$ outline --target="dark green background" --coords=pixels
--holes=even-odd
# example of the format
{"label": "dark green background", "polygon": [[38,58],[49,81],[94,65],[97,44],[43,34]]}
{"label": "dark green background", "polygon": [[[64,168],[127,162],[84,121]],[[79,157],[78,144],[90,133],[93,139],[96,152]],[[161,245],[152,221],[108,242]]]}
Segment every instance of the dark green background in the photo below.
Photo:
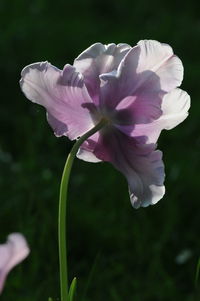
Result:
{"label": "dark green background", "polygon": [[[136,1],[114,0],[54,1],[0,0],[0,54],[1,94],[0,117],[1,124],[0,159],[0,241],[4,242],[8,234],[16,231],[21,232],[26,236],[31,248],[31,253],[27,260],[10,272],[1,301],[45,301],[48,296],[59,297],[59,284],[57,242],[57,215],[59,183],[64,163],[72,144],[65,138],[55,138],[47,123],[44,110],[25,99],[19,87],[20,70],[26,65],[34,62],[47,60],[61,69],[67,63],[73,63],[74,58],[87,47],[96,42],[108,43],[113,42],[117,43],[124,42],[134,46],[140,39],[153,39],[170,44],[178,56],[182,59],[185,69],[185,75],[182,87],[192,96],[192,107],[188,119],[174,130],[163,132],[158,145],[163,152],[166,169],[166,195],[157,205],[144,209],[135,210],[131,207],[125,178],[107,163],[91,164],[76,159],[71,180],[69,215],[69,252],[70,280],[74,276],[78,277],[78,301],[161,301],[198,301],[200,297],[194,285],[195,270],[200,253],[199,228],[200,221],[199,186],[200,152],[199,116],[200,112],[199,91],[200,81],[200,22],[198,1]],[[176,264],[176,258],[185,248],[192,254],[184,264]],[[86,297],[82,298],[91,266],[95,266],[93,277]]]}

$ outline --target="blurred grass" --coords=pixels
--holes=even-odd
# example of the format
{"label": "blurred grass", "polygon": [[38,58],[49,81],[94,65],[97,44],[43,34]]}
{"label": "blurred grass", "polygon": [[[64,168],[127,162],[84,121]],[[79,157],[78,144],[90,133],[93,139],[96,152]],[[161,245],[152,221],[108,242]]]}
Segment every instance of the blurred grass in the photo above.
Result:
{"label": "blurred grass", "polygon": [[[199,65],[200,24],[198,2],[192,1],[181,3],[177,1],[121,1],[89,0],[72,2],[39,0],[30,2],[23,0],[12,1],[0,0],[1,101],[0,118],[1,139],[0,144],[0,187],[1,195],[0,218],[0,238],[2,243],[8,234],[14,231],[22,232],[28,239],[31,249],[31,254],[25,262],[13,270],[9,276],[1,300],[40,301],[47,300],[50,295],[55,300],[59,294],[59,283],[57,245],[57,214],[59,182],[65,160],[72,144],[65,138],[55,138],[45,119],[44,109],[27,101],[20,91],[18,83],[22,67],[33,62],[47,60],[61,69],[65,63],[71,63],[78,54],[93,43],[99,41],[103,43],[116,42],[124,42],[135,45],[139,39],[149,38],[168,43],[172,46],[175,52],[183,61],[185,68],[185,77],[182,87],[192,96],[192,105],[189,118],[177,128],[169,132],[163,132],[158,147],[163,150],[166,169],[166,195],[158,205],[145,209],[133,210],[129,201],[126,179],[108,164],[90,164],[77,160],[73,169],[70,191],[69,226],[69,237],[70,279],[78,277],[78,296],[81,297],[87,282],[87,278],[97,255],[100,254],[87,295],[82,301],[122,300],[135,301],[199,301],[199,289],[195,289],[195,277],[196,263],[200,253],[199,228],[200,215],[199,204],[199,193],[200,145],[199,122],[200,106],[198,102],[199,92]],[[183,250],[190,250],[191,255],[185,263],[177,264],[176,258]]]}

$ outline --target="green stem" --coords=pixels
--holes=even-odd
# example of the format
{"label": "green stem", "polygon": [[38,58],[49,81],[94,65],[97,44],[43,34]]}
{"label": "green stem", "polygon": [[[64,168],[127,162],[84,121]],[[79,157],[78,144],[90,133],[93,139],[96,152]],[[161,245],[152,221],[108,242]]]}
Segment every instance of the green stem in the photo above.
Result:
{"label": "green stem", "polygon": [[68,276],[67,259],[67,255],[66,232],[66,215],[67,195],[68,183],[73,162],[79,148],[83,142],[107,124],[107,120],[103,119],[94,127],[85,134],[79,138],[73,146],[71,151],[68,156],[65,164],[62,176],[60,188],[59,205],[58,228],[59,251],[60,276],[61,301],[67,301],[68,297]]}

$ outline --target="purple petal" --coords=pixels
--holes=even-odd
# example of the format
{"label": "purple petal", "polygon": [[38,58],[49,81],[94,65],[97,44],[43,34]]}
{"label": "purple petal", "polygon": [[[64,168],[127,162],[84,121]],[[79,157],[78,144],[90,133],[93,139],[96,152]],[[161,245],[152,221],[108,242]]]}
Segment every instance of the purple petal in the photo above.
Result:
{"label": "purple petal", "polygon": [[112,44],[104,45],[100,43],[96,43],[88,48],[75,59],[74,65],[79,72],[83,74],[85,83],[90,95],[97,105],[99,102],[99,96],[100,82],[99,75],[103,73],[111,72],[111,71],[116,69],[123,58],[130,48],[130,46],[126,44],[117,44],[119,45]]}
{"label": "purple petal", "polygon": [[163,184],[165,176],[164,169],[164,165],[162,161],[162,152],[158,150],[157,151],[153,151],[147,154],[144,159],[141,155],[137,157],[134,169],[140,170],[134,174],[135,170],[131,169],[126,175],[129,185],[129,189],[131,202],[134,208],[145,207],[156,204],[165,194],[165,188]]}
{"label": "purple petal", "polygon": [[180,85],[183,77],[183,67],[180,59],[175,56],[170,46],[154,41],[148,41],[140,41],[137,46],[131,49],[122,60],[117,71],[103,74],[100,77],[102,81],[100,100],[102,107],[106,107],[108,111],[112,110],[125,101],[123,100],[132,97],[132,110],[137,118],[136,123],[146,123],[151,121],[160,117],[161,113],[160,108],[163,96],[169,91]]}
{"label": "purple petal", "polygon": [[135,126],[123,125],[116,126],[123,132],[128,135],[136,138],[144,136],[147,143],[156,143],[161,131],[164,129],[168,129],[168,130],[173,128],[185,120],[188,115],[188,111],[190,107],[190,96],[184,91],[178,88],[168,93],[164,96],[161,108],[162,110],[162,114],[159,119],[153,121],[153,122],[146,124],[135,124]]}
{"label": "purple petal", "polygon": [[51,126],[54,132],[55,136],[60,137],[64,135],[67,135],[68,128],[67,125],[56,119],[54,116],[47,112],[47,120],[48,122]]}
{"label": "purple petal", "polygon": [[55,132],[56,136],[66,135],[72,140],[82,135],[93,127],[93,121],[90,113],[89,106],[91,104],[93,105],[92,101],[84,84],[82,76],[80,73],[76,72],[75,68],[67,64],[62,71],[61,71],[47,62],[42,62],[29,65],[22,70],[22,78],[20,82],[22,90],[28,99],[45,107],[48,113],[48,120]]}
{"label": "purple petal", "polygon": [[19,233],[13,233],[8,236],[8,239],[6,243],[0,245],[0,293],[2,292],[7,275],[11,269],[25,259],[28,255],[30,251],[24,236]]}
{"label": "purple petal", "polygon": [[100,135],[92,138],[92,142],[87,149],[87,145],[82,147],[86,149],[88,157],[90,151],[93,157],[103,161],[106,161],[111,163],[120,171],[124,174],[127,179],[129,185],[130,197],[132,203],[135,208],[144,207],[148,206],[148,205],[157,203],[163,196],[165,191],[163,184],[165,175],[164,172],[164,166],[162,160],[162,153],[159,151],[155,151],[156,144],[141,144],[141,141],[138,142],[136,139],[128,137],[116,129],[112,128],[106,128],[101,131]]}

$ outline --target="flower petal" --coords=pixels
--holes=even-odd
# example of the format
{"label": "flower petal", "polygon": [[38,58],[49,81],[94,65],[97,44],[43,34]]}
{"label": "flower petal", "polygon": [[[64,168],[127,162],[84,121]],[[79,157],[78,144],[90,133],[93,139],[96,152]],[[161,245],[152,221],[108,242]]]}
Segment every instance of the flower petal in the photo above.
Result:
{"label": "flower petal", "polygon": [[87,155],[91,152],[93,157],[97,158],[100,160],[112,163],[114,167],[123,173],[127,179],[129,186],[131,203],[135,208],[144,207],[148,206],[148,205],[157,203],[163,196],[165,191],[163,184],[165,175],[164,172],[164,166],[162,160],[162,153],[159,151],[155,151],[156,144],[142,144],[135,139],[130,137],[111,127],[112,128],[106,128],[101,131],[97,140],[97,137],[92,138],[93,143],[90,144],[90,148],[87,149]]}
{"label": "flower petal", "polygon": [[136,165],[135,166],[136,169],[139,168],[139,172],[135,173],[132,168],[126,175],[129,185],[129,189],[131,202],[134,208],[145,207],[156,204],[165,194],[165,188],[163,184],[165,176],[164,169],[164,165],[162,161],[162,152],[158,150],[157,151],[153,151],[148,154],[143,158],[142,156],[138,156]]}
{"label": "flower petal", "polygon": [[161,112],[160,108],[163,96],[168,92],[180,85],[183,77],[183,67],[179,58],[174,55],[171,47],[165,44],[162,44],[156,41],[146,41],[140,41],[137,46],[132,48],[125,56],[122,60],[117,71],[103,74],[100,77],[102,82],[101,89],[100,101],[102,105],[107,107],[108,111],[113,109],[120,105],[120,102],[124,102],[124,99],[132,97],[133,101],[133,105],[132,106],[136,116],[137,113],[137,119],[136,123],[146,123],[158,118],[161,116]]}
{"label": "flower petal", "polygon": [[154,72],[159,76],[160,80],[161,89],[168,92],[177,87],[180,86],[183,79],[183,66],[181,61],[173,52],[172,48],[167,44],[163,43],[153,40],[142,40],[138,42],[138,44],[141,50],[137,69],[137,73],[143,72],[145,70],[150,70]]}
{"label": "flower petal", "polygon": [[136,138],[143,137],[146,143],[156,143],[158,138],[160,134],[163,129],[167,129],[168,130],[173,128],[179,124],[186,119],[188,115],[188,111],[190,107],[190,96],[184,91],[178,88],[176,88],[164,96],[161,108],[162,110],[162,114],[160,118],[150,123],[146,124],[135,124],[135,126],[120,125],[116,126],[123,132],[128,135]]}
{"label": "flower petal", "polygon": [[97,132],[85,141],[81,146],[77,154],[77,156],[78,158],[87,162],[96,163],[100,162],[101,160],[97,158],[95,154],[94,155],[94,150],[98,142],[99,138],[99,132]]}
{"label": "flower petal", "polygon": [[126,44],[121,44],[115,45],[114,43],[106,45],[99,43],[95,43],[78,56],[75,60],[74,65],[79,72],[83,74],[85,83],[90,95],[97,105],[99,101],[99,97],[100,81],[99,76],[100,74],[109,72],[113,70],[117,69],[118,66],[122,59],[131,47]]}
{"label": "flower petal", "polygon": [[23,260],[27,257],[30,251],[24,236],[19,233],[13,233],[8,236],[8,239],[6,243],[0,245],[0,292],[1,294],[7,275],[12,268]]}
{"label": "flower petal", "polygon": [[22,90],[28,99],[45,107],[48,113],[48,121],[58,136],[65,135],[69,137],[72,140],[82,135],[86,132],[93,126],[93,122],[89,108],[89,104],[93,104],[92,101],[84,84],[83,79],[80,73],[76,72],[75,68],[67,64],[62,71],[53,66],[47,62],[42,62],[29,65],[22,70],[22,78],[20,82]]}
{"label": "flower petal", "polygon": [[173,128],[179,124],[186,119],[188,115],[188,111],[190,107],[190,97],[187,92],[184,91],[178,88],[165,95],[162,105],[161,110],[162,108],[163,113],[159,120],[157,120],[157,123],[162,124],[163,128],[168,130]]}

